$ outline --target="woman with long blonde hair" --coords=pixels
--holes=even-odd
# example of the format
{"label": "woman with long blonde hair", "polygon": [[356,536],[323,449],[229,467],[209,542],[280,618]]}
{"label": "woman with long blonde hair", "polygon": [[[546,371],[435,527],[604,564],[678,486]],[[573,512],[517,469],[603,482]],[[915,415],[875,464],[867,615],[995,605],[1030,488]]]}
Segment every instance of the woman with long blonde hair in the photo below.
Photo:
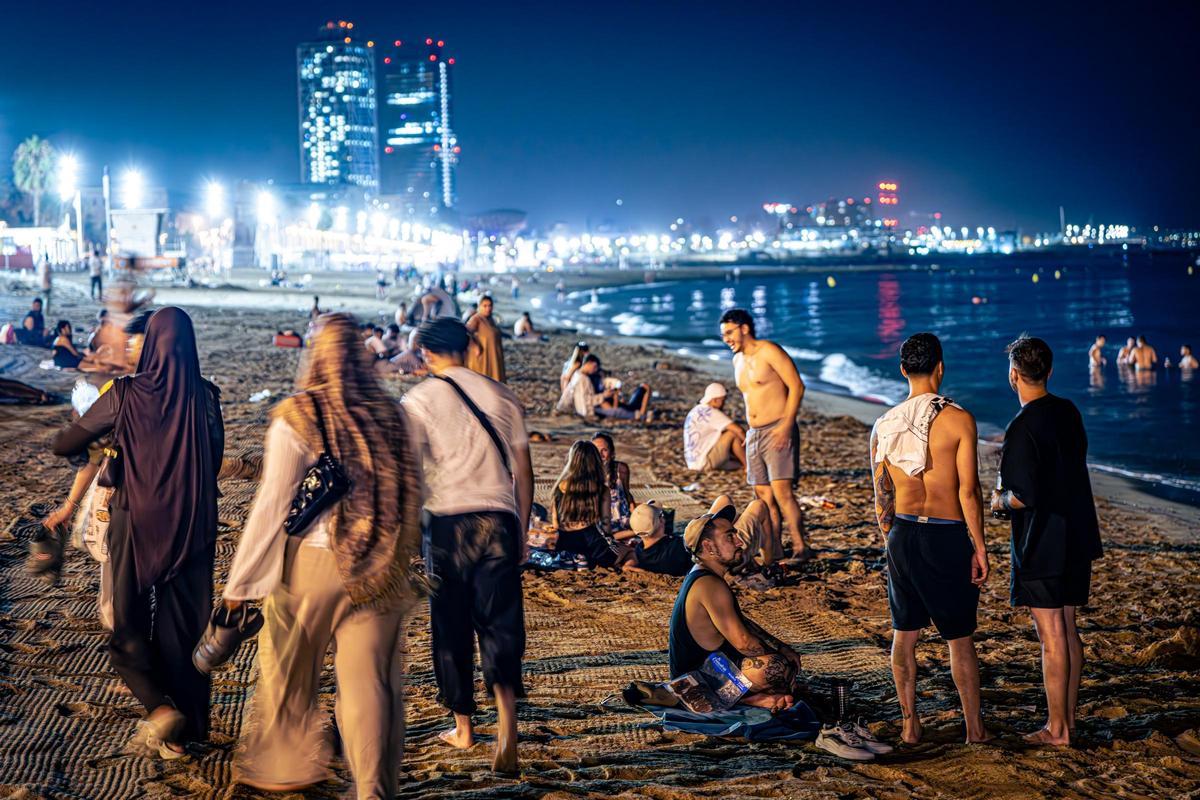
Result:
{"label": "woman with long blonde hair", "polygon": [[[331,752],[316,699],[326,650],[334,642],[337,680],[337,723],[359,798],[394,797],[403,747],[403,620],[416,599],[410,566],[419,549],[420,489],[406,421],[398,403],[385,393],[368,361],[353,319],[340,313],[321,316],[293,395],[276,406],[266,438],[262,483],[240,540],[223,597],[227,607],[265,597],[258,654],[259,676],[234,768],[237,781],[269,791],[293,791],[326,780]],[[284,526],[298,489],[323,452],[328,452],[350,478],[350,490],[304,529],[289,535]]]}
{"label": "woman with long blonde hair", "polygon": [[610,538],[611,510],[604,468],[598,450],[589,440],[577,440],[570,448],[565,466],[559,477],[554,490],[551,507],[551,522],[558,532],[556,550],[581,554],[586,557],[590,566],[614,567],[620,559],[621,551]]}

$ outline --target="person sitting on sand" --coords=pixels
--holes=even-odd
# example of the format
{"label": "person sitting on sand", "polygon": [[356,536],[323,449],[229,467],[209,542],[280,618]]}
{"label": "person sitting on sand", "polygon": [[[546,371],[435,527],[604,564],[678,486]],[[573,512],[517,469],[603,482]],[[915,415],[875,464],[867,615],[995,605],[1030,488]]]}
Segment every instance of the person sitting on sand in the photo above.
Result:
{"label": "person sitting on sand", "polygon": [[740,470],[745,468],[745,430],[735,423],[723,412],[727,391],[721,383],[714,382],[708,385],[699,403],[689,411],[684,424],[684,449],[685,461],[689,469],[701,472]]}
{"label": "person sitting on sand", "polygon": [[682,541],[696,563],[684,578],[670,616],[668,659],[671,680],[700,669],[711,652],[723,652],[736,666],[754,671],[756,685],[741,702],[780,711],[793,703],[790,688],[801,667],[801,660],[796,651],[773,636],[743,614],[734,593],[724,579],[730,569],[744,562],[744,546],[734,526],[726,517],[706,513],[688,523]]}
{"label": "person sitting on sand", "polygon": [[467,357],[467,368],[500,382],[505,382],[506,376],[501,331],[494,319],[494,300],[486,295],[478,302],[478,310],[466,322],[466,328],[473,338]]}
{"label": "person sitting on sand", "polygon": [[388,355],[388,348],[384,341],[384,329],[378,326],[371,328],[371,335],[365,340],[364,345],[367,350],[371,353],[374,359],[385,359]]}
{"label": "person sitting on sand", "polygon": [[620,399],[619,389],[615,387],[597,391],[592,379],[601,369],[601,363],[598,357],[589,353],[566,387],[556,407],[560,411],[571,411],[586,419],[593,415],[615,419],[646,421],[650,419],[649,405],[652,393],[648,384],[640,384],[626,402]]}
{"label": "person sitting on sand", "polygon": [[1158,364],[1158,357],[1155,349],[1147,343],[1145,336],[1138,335],[1136,347],[1131,351],[1129,359],[1135,370],[1142,371],[1152,370]]}
{"label": "person sitting on sand", "polygon": [[1182,370],[1192,370],[1200,368],[1200,361],[1193,355],[1191,346],[1186,344],[1181,346],[1180,351],[1180,357],[1178,367]]}
{"label": "person sitting on sand", "polygon": [[27,313],[26,318],[32,320],[32,325],[29,329],[33,331],[37,338],[36,346],[44,346],[46,338],[45,323],[43,312],[43,300],[39,297],[32,300],[30,309]]}
{"label": "person sitting on sand", "polygon": [[582,365],[583,360],[590,352],[588,342],[580,341],[575,345],[570,356],[563,366],[560,376],[560,391],[565,391],[567,386],[574,375]]}
{"label": "person sitting on sand", "polygon": [[620,540],[632,535],[630,528],[630,519],[631,511],[636,504],[629,489],[630,469],[628,464],[617,460],[615,456],[615,444],[612,436],[602,431],[593,435],[592,442],[597,449],[601,457],[605,475],[605,481],[610,497],[611,528],[614,538]]}
{"label": "person sitting on sand", "polygon": [[870,434],[870,456],[875,488],[876,522],[885,539],[888,595],[893,629],[892,670],[902,715],[902,740],[910,745],[919,742],[922,730],[916,707],[916,646],[923,629],[932,623],[949,648],[952,675],[961,697],[968,743],[988,740],[980,710],[978,661],[974,642],[980,587],[988,578],[989,568],[983,533],[982,496],[978,479],[976,422],[970,413],[938,393],[944,373],[941,342],[931,333],[917,333],[907,339],[900,348],[900,370],[911,387],[907,400],[879,417]]}
{"label": "person sitting on sand", "polygon": [[521,316],[514,325],[514,338],[528,340],[544,340],[545,338],[540,332],[536,330],[529,312],[522,312]]}
{"label": "person sitting on sand", "polygon": [[385,357],[389,358],[394,356],[400,352],[404,344],[401,338],[401,334],[399,325],[392,323],[388,325],[383,337],[382,342],[386,350]]}
{"label": "person sitting on sand", "polygon": [[610,538],[611,517],[608,491],[605,483],[603,465],[598,451],[592,443],[586,440],[577,440],[570,448],[566,462],[553,491],[551,507],[551,527],[557,531],[555,550],[584,555],[589,566],[616,567],[624,552]]}
{"label": "person sitting on sand", "polygon": [[[693,566],[692,558],[681,538],[666,531],[664,511],[656,505],[654,500],[640,505],[632,511],[630,522],[630,530],[626,532],[633,550],[622,568],[627,571],[649,572],[680,577],[686,575]],[[616,533],[615,538],[622,539],[622,533]]]}
{"label": "person sitting on sand", "polygon": [[84,356],[75,348],[72,339],[72,326],[68,320],[59,320],[56,326],[56,337],[53,342],[53,361],[56,367],[63,369],[78,369],[84,360]]}

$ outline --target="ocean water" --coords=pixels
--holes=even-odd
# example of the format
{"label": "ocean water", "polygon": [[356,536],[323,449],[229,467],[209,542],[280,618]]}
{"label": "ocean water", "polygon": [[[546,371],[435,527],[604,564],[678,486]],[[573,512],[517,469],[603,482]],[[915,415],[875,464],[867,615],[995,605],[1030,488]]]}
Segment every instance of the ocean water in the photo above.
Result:
{"label": "ocean water", "polygon": [[[1127,337],[1144,334],[1162,357],[1177,361],[1181,343],[1200,348],[1200,268],[1188,273],[1188,258],[1158,256],[1073,261],[1029,259],[898,267],[859,272],[799,273],[709,280],[663,281],[572,294],[562,305],[550,294],[543,299],[542,314],[551,321],[579,328],[582,334],[635,336],[658,340],[680,351],[727,363],[731,356],[719,339],[719,316],[728,308],[745,307],[754,315],[760,337],[774,339],[789,351],[809,385],[887,403],[902,401],[908,391],[897,366],[899,345],[912,332],[933,331],[943,342],[946,370],[942,391],[975,413],[983,436],[998,434],[1020,407],[1008,384],[1005,345],[1024,331],[1046,339],[1056,354],[1050,390],[1076,402],[1084,417],[1093,465],[1156,483],[1163,494],[1194,502],[1200,497],[1200,374],[1188,375],[1175,368],[1139,375],[1115,366],[1115,354]],[[1086,353],[1097,333],[1106,334],[1108,366],[1095,374],[1087,368]]]}

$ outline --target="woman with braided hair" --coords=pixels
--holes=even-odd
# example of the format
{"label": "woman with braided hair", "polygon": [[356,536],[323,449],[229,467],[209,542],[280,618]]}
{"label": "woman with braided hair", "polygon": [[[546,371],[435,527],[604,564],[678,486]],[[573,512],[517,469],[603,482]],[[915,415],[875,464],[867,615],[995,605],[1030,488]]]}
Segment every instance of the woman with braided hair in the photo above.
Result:
{"label": "woman with braided hair", "polygon": [[[259,677],[234,769],[237,781],[268,791],[292,791],[326,780],[331,753],[317,699],[325,653],[331,643],[336,645],[337,723],[359,798],[394,797],[404,738],[403,675],[403,622],[417,595],[410,566],[419,549],[420,486],[405,415],[377,381],[352,318],[338,313],[321,316],[298,381],[298,392],[276,406],[266,437],[262,482],[239,543],[223,596],[228,608],[263,597],[264,626],[258,640]],[[303,530],[288,536],[283,526],[301,481],[325,449],[322,424],[330,453],[350,479],[351,489]]]}

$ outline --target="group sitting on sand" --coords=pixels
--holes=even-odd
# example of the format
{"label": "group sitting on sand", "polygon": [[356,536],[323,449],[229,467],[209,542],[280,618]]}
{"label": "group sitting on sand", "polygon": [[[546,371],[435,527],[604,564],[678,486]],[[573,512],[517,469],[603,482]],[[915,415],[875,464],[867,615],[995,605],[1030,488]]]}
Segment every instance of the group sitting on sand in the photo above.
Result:
{"label": "group sitting on sand", "polygon": [[622,383],[618,379],[605,375],[599,357],[591,353],[587,342],[580,342],[576,346],[569,360],[565,363],[560,380],[561,395],[555,410],[564,413],[573,413],[586,419],[597,417],[621,420],[652,421],[655,413],[649,408],[653,392],[647,383],[637,385],[627,398],[622,400]]}

